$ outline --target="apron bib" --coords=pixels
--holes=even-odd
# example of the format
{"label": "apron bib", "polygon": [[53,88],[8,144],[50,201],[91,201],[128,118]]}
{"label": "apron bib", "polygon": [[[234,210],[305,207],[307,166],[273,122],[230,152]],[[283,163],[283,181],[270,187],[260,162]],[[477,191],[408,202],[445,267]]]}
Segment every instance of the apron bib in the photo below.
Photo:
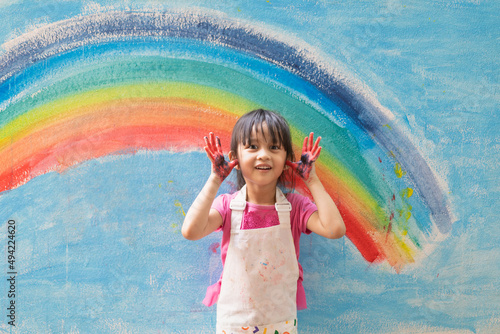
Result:
{"label": "apron bib", "polygon": [[296,299],[299,270],[290,224],[290,216],[291,206],[279,188],[276,189],[276,202],[275,207],[278,213],[279,225],[255,229],[241,229],[243,215],[246,205],[246,186],[244,186],[230,203],[231,213],[231,233],[221,283],[221,289],[217,304],[217,333],[275,333],[296,333]]}

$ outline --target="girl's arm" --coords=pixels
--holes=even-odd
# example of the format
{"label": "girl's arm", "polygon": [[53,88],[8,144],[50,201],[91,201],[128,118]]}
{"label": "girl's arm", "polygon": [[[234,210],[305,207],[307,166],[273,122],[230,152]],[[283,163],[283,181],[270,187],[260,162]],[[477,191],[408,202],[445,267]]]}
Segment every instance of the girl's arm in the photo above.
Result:
{"label": "girl's arm", "polygon": [[291,167],[301,176],[311,193],[318,210],[311,215],[307,223],[307,228],[311,231],[322,236],[332,239],[340,238],[345,235],[346,228],[342,218],[338,209],[331,197],[326,191],[319,178],[316,173],[314,163],[320,154],[321,148],[318,144],[322,137],[318,137],[313,146],[313,132],[304,139],[304,144],[300,162],[292,163],[287,161],[287,165]]}
{"label": "girl's arm", "polygon": [[189,240],[197,240],[202,238],[213,232],[222,225],[222,218],[218,211],[210,208],[211,207],[221,183],[217,175],[211,174],[209,178],[191,206],[186,214],[182,227],[182,235]]}
{"label": "girl's arm", "polygon": [[218,211],[210,208],[217,194],[217,192],[224,179],[229,175],[231,171],[237,163],[237,159],[228,163],[226,162],[223,155],[219,138],[210,132],[210,138],[205,137],[205,150],[212,163],[212,172],[204,186],[187,212],[182,227],[182,234],[186,239],[193,240],[197,240],[206,236],[214,231],[222,225],[222,218]]}

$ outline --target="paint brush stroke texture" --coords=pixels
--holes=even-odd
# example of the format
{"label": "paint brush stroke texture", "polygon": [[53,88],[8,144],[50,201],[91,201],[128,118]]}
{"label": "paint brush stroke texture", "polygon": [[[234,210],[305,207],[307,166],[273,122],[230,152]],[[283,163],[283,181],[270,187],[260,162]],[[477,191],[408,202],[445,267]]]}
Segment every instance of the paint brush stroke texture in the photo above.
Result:
{"label": "paint brush stroke texture", "polygon": [[[20,37],[4,45],[5,52],[0,59],[1,96],[0,177],[1,192],[15,188],[36,176],[54,170],[61,170],[83,161],[111,154],[133,153],[139,150],[192,150],[203,145],[201,138],[209,131],[218,131],[225,144],[229,142],[229,130],[237,117],[247,110],[260,106],[282,111],[289,120],[294,134],[294,143],[300,144],[300,138],[311,129],[326,138],[324,152],[318,164],[318,170],[329,191],[336,200],[347,223],[347,234],[368,262],[388,261],[397,270],[418,257],[429,241],[449,232],[453,219],[438,178],[416,148],[397,126],[390,126],[392,115],[362,88],[317,57],[304,45],[293,43],[282,37],[222,18],[190,13],[179,14],[161,13],[113,12],[74,18],[52,24]],[[387,166],[397,162],[401,175],[388,175]],[[416,189],[409,206],[411,192],[405,189]]]}

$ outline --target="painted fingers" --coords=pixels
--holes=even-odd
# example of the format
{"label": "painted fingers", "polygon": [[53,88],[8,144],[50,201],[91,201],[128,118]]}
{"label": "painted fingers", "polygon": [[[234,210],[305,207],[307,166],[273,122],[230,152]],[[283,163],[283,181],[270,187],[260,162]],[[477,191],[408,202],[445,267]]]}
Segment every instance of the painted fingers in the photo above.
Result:
{"label": "painted fingers", "polygon": [[238,160],[234,160],[229,162],[229,163],[225,160],[224,155],[222,150],[220,138],[215,136],[211,131],[209,135],[204,137],[205,142],[205,146],[204,148],[207,154],[212,163],[212,169],[215,174],[220,177],[221,183],[228,176],[234,167],[238,164]]}
{"label": "painted fingers", "polygon": [[306,155],[309,159],[312,162],[316,161],[321,151],[321,147],[319,145],[321,138],[319,135],[314,143],[314,134],[315,133],[311,132],[308,137],[305,137],[302,152],[301,159],[302,161],[304,155]]}
{"label": "painted fingers", "polygon": [[303,146],[300,161],[294,162],[286,161],[286,164],[292,168],[299,176],[305,180],[308,180],[313,169],[313,164],[319,156],[321,151],[319,144],[321,137],[318,137],[314,142],[314,133],[312,132],[304,139]]}

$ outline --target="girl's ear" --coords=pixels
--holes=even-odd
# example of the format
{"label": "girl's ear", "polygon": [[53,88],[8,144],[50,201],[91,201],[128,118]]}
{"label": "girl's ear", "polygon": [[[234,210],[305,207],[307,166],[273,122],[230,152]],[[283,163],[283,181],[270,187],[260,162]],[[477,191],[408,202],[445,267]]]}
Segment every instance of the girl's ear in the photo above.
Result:
{"label": "girl's ear", "polygon": [[[232,161],[236,159],[237,159],[237,158],[236,154],[232,151],[230,151],[228,152],[228,156],[230,160],[231,161]],[[240,168],[238,163],[234,168],[239,170]]]}
{"label": "girl's ear", "polygon": [[287,165],[285,161],[285,165],[283,170],[286,171],[289,169],[288,163]]}

